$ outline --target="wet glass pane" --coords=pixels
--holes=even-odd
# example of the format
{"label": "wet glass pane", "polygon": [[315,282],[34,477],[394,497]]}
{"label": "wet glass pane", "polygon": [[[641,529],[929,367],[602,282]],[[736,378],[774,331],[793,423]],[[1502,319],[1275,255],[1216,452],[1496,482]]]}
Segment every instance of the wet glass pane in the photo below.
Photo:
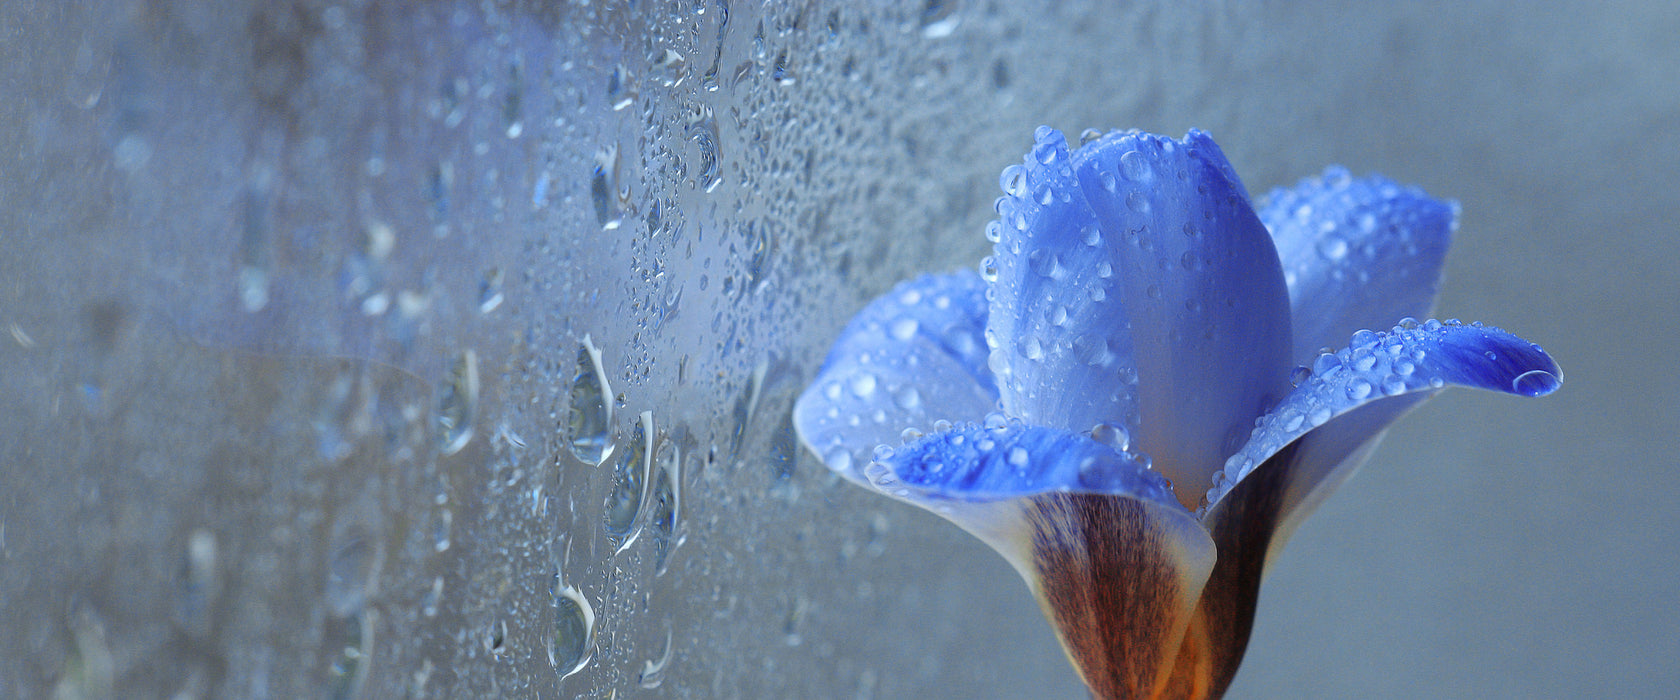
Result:
{"label": "wet glass pane", "polygon": [[1213,131],[1256,197],[1336,162],[1416,183],[1463,206],[1439,313],[1493,319],[1541,342],[1573,372],[1566,390],[1542,403],[1452,394],[1397,427],[1369,467],[1305,526],[1272,568],[1236,697],[1639,697],[1676,685],[1676,509],[1661,486],[1679,452],[1674,374],[1655,365],[1674,334],[1680,134],[1680,15],[1666,3],[1521,9],[1078,2],[315,2],[8,3],[0,11],[0,442],[0,697],[1081,697],[1084,691],[1029,592],[1006,562],[946,521],[845,484],[799,445],[790,410],[849,316],[902,278],[978,264],[1001,170],[1031,148],[1034,127]]}

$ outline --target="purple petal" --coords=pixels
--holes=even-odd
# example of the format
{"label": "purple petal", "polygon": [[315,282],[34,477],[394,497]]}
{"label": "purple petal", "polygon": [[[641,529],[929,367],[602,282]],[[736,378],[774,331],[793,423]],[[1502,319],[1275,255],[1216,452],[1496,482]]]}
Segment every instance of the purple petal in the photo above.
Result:
{"label": "purple petal", "polygon": [[1323,495],[1312,496],[1321,484],[1339,480],[1334,469],[1407,409],[1446,385],[1465,386],[1533,397],[1551,393],[1561,385],[1561,369],[1540,347],[1497,328],[1431,321],[1420,325],[1411,322],[1382,333],[1358,331],[1347,348],[1315,359],[1312,375],[1261,420],[1245,446],[1228,460],[1215,489],[1208,491],[1207,502],[1216,506],[1229,489],[1286,446],[1301,440],[1288,470],[1283,509],[1286,514],[1302,503],[1316,503]]}
{"label": "purple petal", "polygon": [[1253,212],[1242,187],[1218,146],[1204,133],[1192,130],[1183,142],[1140,133],[1107,136],[1075,153],[1077,175],[1114,265],[1117,290],[1127,307],[1138,379],[1138,448],[1178,485],[1182,502],[1197,503],[1199,492],[1252,427],[1252,420],[1287,392],[1291,334],[1287,291],[1271,238]]}
{"label": "purple petal", "polygon": [[928,433],[936,420],[974,421],[997,407],[997,391],[984,363],[986,352],[982,334],[985,322],[984,284],[972,270],[946,275],[928,275],[903,283],[862,309],[841,333],[819,373],[794,406],[793,422],[804,444],[835,471],[858,483],[865,483],[861,470],[878,444],[898,445],[907,429]]}
{"label": "purple petal", "polygon": [[1120,290],[1110,243],[1101,236],[1074,171],[1075,159],[1060,131],[1041,126],[1034,147],[1021,164],[1004,169],[1000,182],[1005,194],[995,205],[1000,218],[988,225],[988,236],[995,242],[994,256],[982,264],[989,276],[995,272],[987,329],[988,341],[995,347],[990,366],[998,373],[1001,401],[1007,413],[1031,423],[1075,431],[1088,429],[1100,422],[1136,427],[1128,309]]}
{"label": "purple petal", "polygon": [[1457,204],[1431,198],[1417,188],[1405,187],[1379,176],[1354,179],[1344,168],[1331,167],[1321,177],[1304,179],[1292,189],[1273,190],[1259,215],[1273,236],[1290,293],[1295,339],[1293,357],[1296,364],[1308,364],[1324,346],[1339,343],[1357,329],[1379,327],[1400,318],[1427,316],[1434,302],[1452,231],[1456,228]]}

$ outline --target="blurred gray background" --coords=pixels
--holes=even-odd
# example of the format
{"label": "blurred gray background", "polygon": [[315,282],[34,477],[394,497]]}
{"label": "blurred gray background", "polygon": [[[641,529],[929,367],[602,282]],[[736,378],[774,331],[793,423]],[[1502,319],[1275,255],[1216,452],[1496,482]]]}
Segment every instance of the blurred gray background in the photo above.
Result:
{"label": "blurred gray background", "polygon": [[[1336,163],[1414,183],[1464,206],[1438,314],[1500,325],[1546,346],[1566,370],[1563,391],[1542,400],[1448,392],[1402,422],[1363,472],[1306,523],[1268,575],[1253,641],[1230,697],[1670,697],[1680,681],[1680,514],[1670,482],[1680,459],[1677,374],[1657,368],[1680,319],[1680,7],[1672,3],[1409,4],[1006,2],[847,3],[603,2],[8,2],[0,11],[0,375],[0,697],[1081,697],[1082,691],[1025,588],[997,555],[942,521],[838,482],[795,445],[786,414],[846,318],[899,278],[976,264],[1000,169],[1021,157],[1036,126],[1211,130],[1256,195]],[[614,449],[598,467],[586,448],[599,425]]]}

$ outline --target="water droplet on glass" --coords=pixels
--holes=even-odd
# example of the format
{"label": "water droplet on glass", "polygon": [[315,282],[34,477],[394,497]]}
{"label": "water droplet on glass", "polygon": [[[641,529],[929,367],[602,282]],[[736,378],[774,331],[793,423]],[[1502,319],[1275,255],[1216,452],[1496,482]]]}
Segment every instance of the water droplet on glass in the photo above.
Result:
{"label": "water droplet on glass", "polygon": [[484,314],[489,314],[501,305],[504,300],[502,288],[504,275],[500,268],[493,268],[486,272],[480,284],[479,305],[479,313]]}
{"label": "water droplet on glass", "polygon": [[555,632],[548,642],[547,650],[549,661],[563,679],[581,670],[588,662],[592,654],[595,617],[592,607],[582,593],[570,587],[565,587],[557,591],[555,598]]}
{"label": "water droplet on glass", "polygon": [[604,511],[605,529],[609,534],[624,538],[617,550],[622,551],[635,541],[639,532],[635,527],[647,494],[652,453],[652,439],[655,434],[652,411],[643,411],[634,425],[625,449],[615,462],[613,488],[607,499]]}
{"label": "water droplet on glass", "polygon": [[659,467],[654,477],[652,508],[650,522],[655,553],[655,575],[663,575],[667,569],[670,555],[682,541],[676,533],[681,504],[681,467],[682,449],[674,442],[667,439],[659,451],[658,461]]}
{"label": "water droplet on glass", "polygon": [[[371,649],[371,623],[376,614],[373,610],[364,610],[359,614],[344,620],[339,629],[329,630],[327,634],[340,640],[340,649],[329,668],[329,696],[336,700],[359,697],[367,675],[368,661],[367,656]],[[340,627],[337,623],[328,627]]]}
{"label": "water droplet on glass", "polygon": [[617,229],[622,223],[622,210],[618,204],[618,186],[619,152],[615,143],[597,153],[590,179],[591,200],[600,226],[604,230]]}
{"label": "water droplet on glass", "polygon": [[610,392],[599,350],[593,343],[591,337],[586,334],[578,352],[575,374],[571,385],[568,427],[571,451],[579,461],[598,466],[610,453],[611,449],[609,431],[612,407],[607,398]]}
{"label": "water droplet on glass", "polygon": [[460,354],[455,361],[446,384],[443,389],[437,420],[441,454],[450,455],[460,451],[470,442],[474,432],[473,424],[475,417],[479,392],[479,383],[476,353],[469,349]]}
{"label": "water droplet on glass", "polygon": [[672,629],[667,625],[663,650],[657,659],[652,659],[644,662],[643,667],[638,676],[638,684],[645,689],[656,689],[662,684],[663,674],[672,656]]}

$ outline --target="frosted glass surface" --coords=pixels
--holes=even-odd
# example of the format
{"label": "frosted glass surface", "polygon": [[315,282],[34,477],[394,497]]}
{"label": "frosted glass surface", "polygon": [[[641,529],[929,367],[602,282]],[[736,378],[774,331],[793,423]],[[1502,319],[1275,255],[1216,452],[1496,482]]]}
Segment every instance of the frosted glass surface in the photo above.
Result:
{"label": "frosted glass surface", "polygon": [[1362,473],[1308,520],[1269,572],[1248,657],[1230,697],[1661,697],[1680,684],[1680,558],[1671,479],[1680,450],[1677,376],[1655,363],[1679,331],[1680,13],[1672,3],[1308,7],[1292,3],[684,2],[104,2],[0,4],[0,388],[0,697],[1082,697],[1084,692],[1025,588],[1003,560],[949,524],[839,481],[797,446],[789,409],[849,315],[901,278],[976,264],[1000,171],[1029,148],[1034,126],[1210,130],[1257,195],[1335,163],[1417,184],[1464,207],[1439,312],[1488,321],[1542,343],[1567,371],[1564,390],[1542,401],[1449,393],[1402,422]]}

